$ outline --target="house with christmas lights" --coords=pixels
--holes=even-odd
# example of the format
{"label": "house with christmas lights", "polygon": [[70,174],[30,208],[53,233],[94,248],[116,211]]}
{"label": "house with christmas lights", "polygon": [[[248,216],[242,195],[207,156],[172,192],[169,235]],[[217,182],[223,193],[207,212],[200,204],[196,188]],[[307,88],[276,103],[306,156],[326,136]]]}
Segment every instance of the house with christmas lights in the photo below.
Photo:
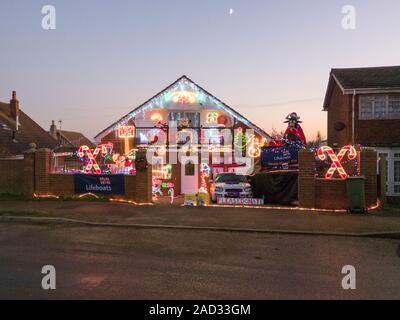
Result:
{"label": "house with christmas lights", "polygon": [[400,66],[391,66],[387,67],[354,68],[340,69],[332,69],[330,75],[323,108],[328,114],[328,145],[341,147],[348,144],[358,145],[375,149],[380,156],[386,156],[387,162],[387,177],[386,196],[391,197],[400,197]]}
{"label": "house with christmas lights", "polygon": [[58,143],[56,139],[55,139],[38,124],[25,113],[20,108],[19,102],[15,90],[12,94],[12,98],[9,103],[0,102],[0,158],[23,157],[24,152],[33,148],[44,148],[53,149],[57,147]]}
{"label": "house with christmas lights", "polygon": [[[229,106],[201,87],[186,76],[183,76],[142,104],[131,111],[98,134],[95,138],[98,144],[112,146],[115,154],[131,155],[138,150],[153,150],[153,178],[158,179],[165,188],[174,189],[175,194],[196,194],[202,187],[206,188],[204,176],[209,178],[219,172],[232,172],[250,174],[255,171],[261,154],[261,147],[267,144],[270,140],[270,136],[263,130]],[[238,162],[238,154],[233,150],[238,149],[243,150],[243,160]],[[129,160],[126,166],[131,166]]]}

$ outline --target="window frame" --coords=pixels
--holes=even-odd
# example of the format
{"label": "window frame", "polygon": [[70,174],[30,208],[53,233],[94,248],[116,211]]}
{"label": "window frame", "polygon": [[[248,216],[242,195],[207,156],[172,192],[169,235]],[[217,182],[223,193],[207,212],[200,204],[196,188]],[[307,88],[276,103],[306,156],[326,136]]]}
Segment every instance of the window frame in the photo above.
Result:
{"label": "window frame", "polygon": [[[398,112],[394,113],[393,112],[389,112],[391,103],[395,101],[400,101],[400,95],[394,94],[386,94],[384,95],[378,94],[374,95],[361,95],[359,99],[359,110],[358,114],[359,120],[395,120],[400,119],[400,107]],[[377,116],[376,107],[376,102],[382,102],[384,100],[385,104],[383,116]],[[367,108],[371,107],[371,112],[365,112],[367,106],[365,105],[367,102],[372,104]],[[365,114],[370,114],[370,116],[365,116]]]}

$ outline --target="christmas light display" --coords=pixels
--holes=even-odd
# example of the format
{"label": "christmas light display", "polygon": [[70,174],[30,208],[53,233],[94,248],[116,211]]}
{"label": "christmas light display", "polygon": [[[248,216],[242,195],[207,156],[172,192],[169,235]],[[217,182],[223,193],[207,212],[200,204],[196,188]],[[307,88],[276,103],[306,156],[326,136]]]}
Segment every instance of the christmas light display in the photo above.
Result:
{"label": "christmas light display", "polygon": [[119,126],[118,129],[118,137],[121,138],[134,138],[135,136],[135,126]]}
{"label": "christmas light display", "polygon": [[129,144],[129,138],[134,138],[135,136],[135,127],[133,126],[119,126],[118,129],[118,137],[124,139],[125,145],[125,154],[129,154],[128,153],[130,149]]}
{"label": "christmas light display", "polygon": [[162,187],[162,181],[159,179],[153,176],[152,181],[152,197],[153,201],[157,201],[160,195],[161,198],[163,196]]}
{"label": "christmas light display", "polygon": [[219,113],[214,111],[210,112],[208,112],[207,115],[206,120],[207,124],[216,124],[218,123],[218,119]]}
{"label": "christmas light display", "polygon": [[96,160],[96,159],[100,153],[102,157],[105,157],[108,153],[111,148],[112,151],[113,147],[114,146],[110,143],[108,144],[103,144],[99,145],[93,150],[87,146],[85,145],[81,146],[78,151],[78,156],[81,158],[87,157],[88,161],[87,165],[85,166],[84,171],[87,175],[92,173],[97,174],[102,174],[102,171]]}
{"label": "christmas light display", "polygon": [[344,168],[343,169],[342,161],[345,155],[348,154],[348,160],[352,160],[356,159],[357,155],[356,149],[353,146],[347,145],[341,149],[337,156],[332,148],[328,146],[324,146],[320,147],[317,151],[317,155],[319,159],[323,161],[327,159],[326,153],[331,161],[331,166],[327,171],[325,175],[325,179],[332,180],[335,172],[338,171],[340,178],[344,180],[348,178],[348,175]]}
{"label": "christmas light display", "polygon": [[152,114],[150,118],[152,121],[161,122],[163,119],[162,115],[160,113],[156,112]]}
{"label": "christmas light display", "polygon": [[253,158],[256,158],[260,156],[261,154],[261,148],[267,143],[266,139],[263,139],[261,140],[253,135],[249,138],[248,146],[249,144],[248,151],[248,155]]}
{"label": "christmas light display", "polygon": [[211,168],[210,167],[207,163],[203,162],[202,161],[200,168],[200,184],[199,193],[208,193],[208,188],[206,178],[210,176],[211,172]]}
{"label": "christmas light display", "polygon": [[[139,114],[145,115],[146,110],[160,109],[164,109],[169,101],[184,101],[187,94],[182,92],[190,92],[188,100],[189,104],[192,101],[203,105],[206,103],[226,112],[231,117],[236,119],[240,122],[249,127],[254,127],[254,125],[248,120],[239,114],[215,97],[209,94],[192,81],[185,77],[184,77],[156,96],[124,117],[116,124],[103,131],[101,135],[96,138],[99,139],[113,131],[117,130],[119,125],[126,125]],[[265,134],[256,128],[254,129],[260,134]],[[179,98],[183,96],[183,100]]]}
{"label": "christmas light display", "polygon": [[197,94],[196,92],[182,91],[171,92],[172,101],[175,103],[186,104],[191,104],[195,103],[197,98]]}

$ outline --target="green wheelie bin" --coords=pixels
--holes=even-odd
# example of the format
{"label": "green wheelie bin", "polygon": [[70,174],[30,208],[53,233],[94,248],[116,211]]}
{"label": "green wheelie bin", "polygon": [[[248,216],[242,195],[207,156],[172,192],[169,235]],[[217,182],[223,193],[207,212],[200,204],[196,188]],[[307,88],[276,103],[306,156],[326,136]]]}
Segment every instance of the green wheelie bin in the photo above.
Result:
{"label": "green wheelie bin", "polygon": [[367,213],[367,210],[365,198],[365,176],[353,176],[347,178],[346,182],[346,186],[348,202],[348,207],[347,211],[351,213]]}

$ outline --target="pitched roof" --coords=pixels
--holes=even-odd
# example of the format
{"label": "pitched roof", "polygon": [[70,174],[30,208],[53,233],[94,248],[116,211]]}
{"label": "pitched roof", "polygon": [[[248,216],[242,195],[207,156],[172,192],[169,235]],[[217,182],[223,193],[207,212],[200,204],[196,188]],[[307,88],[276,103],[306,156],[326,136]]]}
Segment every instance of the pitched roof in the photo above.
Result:
{"label": "pitched roof", "polygon": [[387,67],[378,67],[358,68],[336,69],[332,69],[332,73],[344,89],[370,89],[395,88],[400,89],[400,66],[389,66]]}
{"label": "pitched roof", "polygon": [[37,148],[45,148],[54,149],[58,144],[56,139],[55,139],[46,131],[26,114],[20,110],[19,117],[19,126],[18,131],[15,131],[15,122],[9,115],[9,111],[10,105],[7,103],[0,103],[0,156],[4,157],[20,155],[30,148],[29,144],[33,142],[37,145]]}
{"label": "pitched roof", "polygon": [[82,145],[86,145],[90,147],[94,147],[94,143],[81,133],[72,131],[58,130],[57,132],[61,134],[66,140],[75,147],[79,147]]}
{"label": "pitched roof", "polygon": [[143,109],[150,106],[154,103],[167,92],[174,88],[178,87],[184,84],[188,84],[194,89],[199,91],[209,97],[223,109],[232,115],[240,121],[248,124],[248,126],[265,138],[272,139],[266,132],[244,117],[232,108],[220,100],[204,89],[188,77],[184,75],[167,87],[145,102],[121,118],[95,136],[95,139],[98,140],[112,131],[118,124],[122,122],[126,122],[137,114]]}
{"label": "pitched roof", "polygon": [[348,68],[333,68],[330,73],[330,77],[324,104],[324,110],[326,110],[334,82],[338,85],[344,94],[363,93],[383,93],[400,92],[400,66],[385,66],[383,67]]}

